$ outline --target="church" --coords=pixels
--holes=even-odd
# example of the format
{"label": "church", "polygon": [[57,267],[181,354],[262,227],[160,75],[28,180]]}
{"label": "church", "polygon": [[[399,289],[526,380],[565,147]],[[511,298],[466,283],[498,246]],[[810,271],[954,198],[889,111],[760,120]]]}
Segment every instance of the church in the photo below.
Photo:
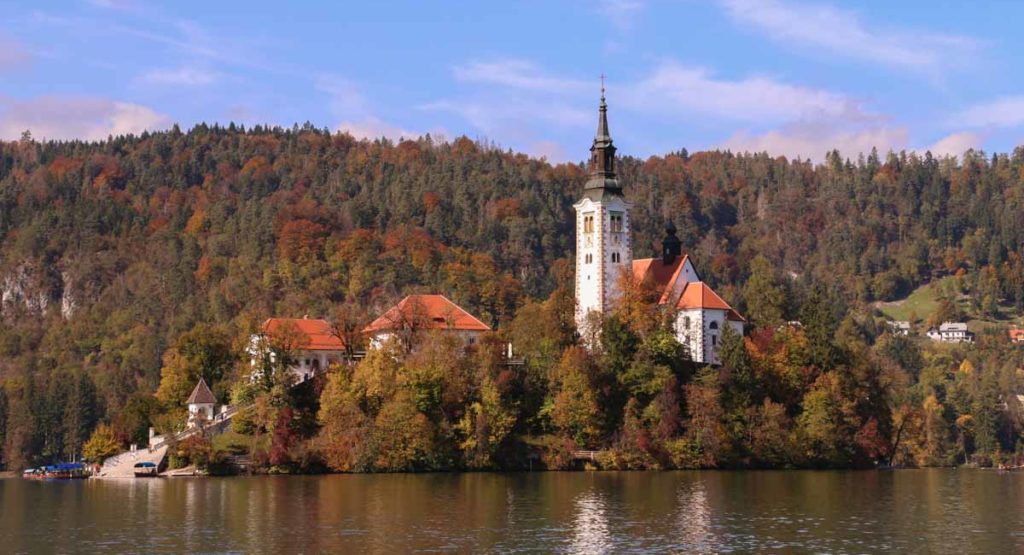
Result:
{"label": "church", "polygon": [[631,233],[630,206],[616,177],[615,164],[615,149],[609,130],[605,97],[602,86],[598,126],[591,150],[589,178],[584,187],[583,196],[574,206],[576,214],[576,257],[575,288],[577,328],[586,336],[595,319],[612,313],[621,294],[621,284],[624,274],[660,293],[655,309],[672,311],[676,338],[686,349],[692,361],[718,365],[721,337],[727,325],[739,334],[743,333],[744,318],[701,280],[689,256],[681,254],[681,241],[676,237],[676,229],[670,220],[666,225],[661,258],[633,259]]}

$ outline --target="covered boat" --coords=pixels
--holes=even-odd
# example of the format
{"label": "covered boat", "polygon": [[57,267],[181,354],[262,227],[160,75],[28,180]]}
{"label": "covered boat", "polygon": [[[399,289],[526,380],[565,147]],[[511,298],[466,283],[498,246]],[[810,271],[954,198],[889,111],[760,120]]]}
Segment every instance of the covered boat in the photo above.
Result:
{"label": "covered boat", "polygon": [[144,477],[154,477],[158,476],[158,465],[152,462],[140,462],[135,464],[133,468],[135,477],[139,478]]}

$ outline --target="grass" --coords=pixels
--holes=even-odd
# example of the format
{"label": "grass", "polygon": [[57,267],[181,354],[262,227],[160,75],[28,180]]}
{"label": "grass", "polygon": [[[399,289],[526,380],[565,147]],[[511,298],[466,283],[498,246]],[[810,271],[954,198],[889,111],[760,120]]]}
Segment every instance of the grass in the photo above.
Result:
{"label": "grass", "polygon": [[[923,323],[938,308],[940,293],[944,287],[949,287],[948,283],[956,280],[951,275],[939,280],[922,285],[909,294],[907,298],[898,301],[877,303],[878,309],[888,318],[892,320],[907,321],[917,324]],[[1001,304],[995,317],[984,316],[976,313],[966,297],[962,297],[956,301],[964,315],[969,328],[973,331],[978,332],[985,328],[996,326],[1002,327],[1020,320],[1022,315],[1016,308],[1010,305]]]}
{"label": "grass", "polygon": [[916,289],[906,298],[902,300],[882,303],[878,304],[879,309],[889,318],[893,320],[906,321],[914,320],[919,321],[926,320],[938,307],[938,301],[941,289],[947,282],[956,279],[950,276],[921,286]]}

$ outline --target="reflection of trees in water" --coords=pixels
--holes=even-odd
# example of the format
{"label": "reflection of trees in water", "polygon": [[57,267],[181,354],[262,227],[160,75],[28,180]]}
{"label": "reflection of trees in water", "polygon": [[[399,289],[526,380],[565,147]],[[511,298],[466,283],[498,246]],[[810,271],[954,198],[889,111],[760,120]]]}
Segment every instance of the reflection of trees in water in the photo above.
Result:
{"label": "reflection of trees in water", "polygon": [[574,502],[574,519],[570,552],[590,554],[611,552],[611,538],[607,515],[607,503],[603,496],[592,491],[580,494]]}
{"label": "reflection of trees in water", "polygon": [[712,553],[714,541],[711,525],[711,512],[703,480],[693,480],[680,487],[677,499],[677,518],[678,542],[686,553]]}

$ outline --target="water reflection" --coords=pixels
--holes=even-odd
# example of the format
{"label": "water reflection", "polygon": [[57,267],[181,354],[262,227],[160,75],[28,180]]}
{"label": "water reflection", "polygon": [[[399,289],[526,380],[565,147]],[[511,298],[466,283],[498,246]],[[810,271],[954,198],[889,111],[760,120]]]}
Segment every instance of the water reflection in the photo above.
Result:
{"label": "water reflection", "polygon": [[680,488],[677,497],[677,515],[676,522],[679,540],[689,553],[712,553],[711,511],[708,502],[704,482],[699,480],[685,482]]}
{"label": "water reflection", "polygon": [[606,503],[602,495],[589,491],[578,496],[574,503],[574,521],[572,529],[571,550],[574,553],[596,554],[609,552],[611,545]]}
{"label": "water reflection", "polygon": [[982,553],[1024,552],[1024,516],[1015,508],[1024,507],[1024,473],[952,470],[895,472],[737,472],[452,474],[208,479],[114,480],[44,483],[14,479],[0,481],[0,553],[397,553],[420,552],[623,553],[814,552],[843,553],[883,552]]}

